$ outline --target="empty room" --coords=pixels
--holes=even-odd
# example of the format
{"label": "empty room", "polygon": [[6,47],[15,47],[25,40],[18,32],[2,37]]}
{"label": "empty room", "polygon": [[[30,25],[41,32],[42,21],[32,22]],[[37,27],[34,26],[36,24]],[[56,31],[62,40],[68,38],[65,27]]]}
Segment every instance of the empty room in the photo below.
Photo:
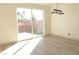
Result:
{"label": "empty room", "polygon": [[79,55],[79,3],[0,3],[0,54],[3,55]]}

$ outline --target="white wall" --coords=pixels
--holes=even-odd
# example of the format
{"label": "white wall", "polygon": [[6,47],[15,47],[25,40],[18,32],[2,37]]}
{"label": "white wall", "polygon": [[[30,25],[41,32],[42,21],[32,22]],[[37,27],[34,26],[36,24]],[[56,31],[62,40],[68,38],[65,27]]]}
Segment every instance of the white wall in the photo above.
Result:
{"label": "white wall", "polygon": [[[68,35],[66,34],[70,33],[71,34],[71,38],[79,40],[79,4],[70,4],[66,3],[68,4],[60,4],[61,11],[62,9],[64,13],[64,15],[60,15],[54,14],[51,15],[51,34],[54,35],[61,36],[67,38]],[[52,9],[56,6],[53,5],[51,9]]]}
{"label": "white wall", "polygon": [[46,35],[50,33],[50,22],[49,24],[50,20],[50,15],[49,17],[50,14],[49,9],[51,9],[47,6],[40,5],[36,4],[0,4],[0,44],[6,43],[10,42],[17,41],[17,28],[16,15],[16,8],[28,8],[41,9],[45,10],[45,24],[46,22],[45,27],[46,31],[45,32]]}

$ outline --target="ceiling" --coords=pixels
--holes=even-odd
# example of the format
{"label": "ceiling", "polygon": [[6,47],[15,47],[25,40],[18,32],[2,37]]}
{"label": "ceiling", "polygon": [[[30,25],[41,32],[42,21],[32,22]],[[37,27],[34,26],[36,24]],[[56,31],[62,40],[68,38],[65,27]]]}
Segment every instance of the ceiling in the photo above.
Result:
{"label": "ceiling", "polygon": [[47,6],[51,6],[55,4],[56,3],[36,3],[38,4]]}

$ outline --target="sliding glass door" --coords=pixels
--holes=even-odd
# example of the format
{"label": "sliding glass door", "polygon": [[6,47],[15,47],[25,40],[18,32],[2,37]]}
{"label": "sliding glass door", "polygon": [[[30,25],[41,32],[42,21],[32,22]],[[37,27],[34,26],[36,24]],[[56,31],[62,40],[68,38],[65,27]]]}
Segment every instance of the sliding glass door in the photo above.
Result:
{"label": "sliding glass door", "polygon": [[18,38],[19,42],[21,40],[29,39],[32,38],[32,25],[31,27],[32,22],[31,9],[19,8],[17,8],[17,17],[18,29]]}
{"label": "sliding glass door", "polygon": [[44,11],[43,10],[39,10],[33,9],[32,11],[32,15],[33,27],[33,37],[37,37],[43,35],[43,25],[44,15]]}
{"label": "sliding glass door", "polygon": [[44,15],[44,11],[42,10],[26,9],[27,8],[17,8],[17,17],[18,31],[18,39],[19,41],[22,40],[28,39],[36,37],[43,35],[43,25]]}

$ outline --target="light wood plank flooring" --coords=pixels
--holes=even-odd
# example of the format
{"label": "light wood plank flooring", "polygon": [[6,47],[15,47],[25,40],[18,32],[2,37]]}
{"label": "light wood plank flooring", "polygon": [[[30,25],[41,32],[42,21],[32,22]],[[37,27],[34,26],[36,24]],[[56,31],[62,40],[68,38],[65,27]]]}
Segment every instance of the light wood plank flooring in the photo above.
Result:
{"label": "light wood plank flooring", "polygon": [[77,41],[70,39],[71,40],[63,38],[55,36],[46,36],[45,38],[44,36],[44,40],[43,38],[36,47],[31,54],[32,55],[78,55],[79,53],[79,41]]}
{"label": "light wood plank flooring", "polygon": [[0,52],[4,51],[5,50],[15,44],[15,42],[9,42],[11,43],[0,44]]}

